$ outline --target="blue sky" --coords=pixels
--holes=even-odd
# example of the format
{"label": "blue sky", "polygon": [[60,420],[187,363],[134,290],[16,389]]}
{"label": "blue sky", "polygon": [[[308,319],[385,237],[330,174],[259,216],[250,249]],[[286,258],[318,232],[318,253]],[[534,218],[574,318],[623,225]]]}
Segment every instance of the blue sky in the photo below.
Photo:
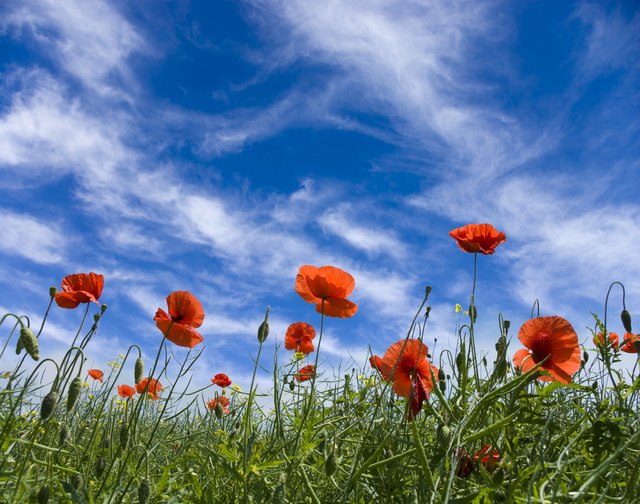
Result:
{"label": "blue sky", "polygon": [[[246,388],[256,346],[255,334],[267,305],[271,305],[271,342],[281,341],[288,324],[299,320],[319,325],[318,315],[292,289],[299,265],[336,265],[354,274],[359,312],[353,319],[327,321],[321,361],[325,367],[363,364],[369,344],[377,354],[404,335],[427,285],[432,285],[432,316],[425,340],[443,349],[455,343],[455,303],[469,303],[473,259],[459,250],[447,232],[468,222],[490,222],[509,237],[493,256],[479,258],[479,340],[482,350],[493,352],[499,312],[512,321],[514,337],[538,297],[543,314],[566,316],[589,347],[590,311],[601,314],[607,287],[615,279],[626,283],[627,304],[640,328],[640,99],[640,10],[635,2],[386,1],[382,0],[159,2],[28,0],[3,2],[0,11],[0,308],[41,319],[48,301],[48,288],[70,273],[94,271],[106,276],[102,300],[110,307],[89,350],[89,366],[102,368],[131,343],[140,343],[150,359],[161,338],[151,318],[172,290],[190,290],[202,301],[207,316],[202,331],[207,346],[196,371],[196,383],[224,371]],[[58,355],[72,338],[82,312],[55,309],[41,341],[46,354]],[[619,330],[620,292],[614,291],[611,330]]]}

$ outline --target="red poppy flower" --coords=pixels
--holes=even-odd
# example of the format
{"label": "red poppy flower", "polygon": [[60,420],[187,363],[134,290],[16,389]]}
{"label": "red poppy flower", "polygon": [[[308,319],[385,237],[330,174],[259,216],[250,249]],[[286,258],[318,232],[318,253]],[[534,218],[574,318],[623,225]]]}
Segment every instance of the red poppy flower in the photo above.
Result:
{"label": "red poppy flower", "polygon": [[460,448],[456,448],[453,453],[454,460],[457,460],[456,471],[456,476],[464,478],[469,477],[474,468],[474,463],[471,457],[464,450]]}
{"label": "red poppy flower", "polygon": [[201,326],[204,320],[204,312],[201,304],[191,293],[184,291],[176,291],[167,296],[168,314],[163,310],[159,308],[154,318],[157,326],[166,336],[168,340],[179,346],[192,348],[202,342],[203,338],[195,329]]}
{"label": "red poppy flower", "polygon": [[132,387],[128,385],[124,384],[122,385],[118,385],[117,387],[118,395],[123,398],[129,398],[135,395],[136,391],[133,387]]}
{"label": "red poppy flower", "polygon": [[90,369],[86,372],[95,380],[100,380],[98,381],[103,382],[103,378],[104,374],[103,371],[96,369]]}
{"label": "red poppy flower", "polygon": [[351,294],[355,286],[355,280],[350,274],[336,267],[328,266],[317,267],[308,265],[302,265],[299,270],[296,278],[295,287],[296,292],[307,302],[316,304],[316,311],[322,314],[324,301],[324,314],[331,317],[344,318],[351,318],[357,311],[357,305],[345,298]]}
{"label": "red poppy flower", "polygon": [[294,350],[306,354],[313,352],[315,348],[312,342],[316,335],[316,332],[312,325],[304,322],[297,322],[290,325],[286,331],[285,340],[285,348],[288,350]]}
{"label": "red poppy flower", "polygon": [[495,468],[500,459],[500,454],[498,450],[488,444],[484,446],[473,455],[473,459],[476,463],[479,459],[487,471],[492,472]]}
{"label": "red poppy flower", "polygon": [[314,365],[308,365],[301,368],[298,373],[294,374],[295,380],[299,382],[303,382],[308,380],[314,378],[316,374]]}
{"label": "red poppy flower", "polygon": [[[155,400],[159,400],[159,393],[164,389],[161,383],[155,379],[151,378],[147,392],[151,399]],[[148,376],[136,384],[136,391],[140,394],[142,394],[149,381]]]}
{"label": "red poppy flower", "polygon": [[57,292],[54,297],[56,302],[59,307],[69,309],[74,309],[81,303],[86,303],[93,302],[100,304],[98,300],[102,292],[104,284],[104,279],[103,275],[91,272],[87,274],[83,273],[74,274],[64,277],[61,284],[61,292]]}
{"label": "red poppy flower", "polygon": [[627,353],[638,353],[638,348],[640,345],[640,334],[633,334],[627,332],[624,336],[623,345],[621,348],[621,350]]}
{"label": "red poppy flower", "polygon": [[[613,332],[607,332],[607,335],[610,342],[610,346],[615,349],[619,349],[619,337],[617,333]],[[599,333],[594,337],[593,341],[596,346],[605,346],[604,338],[601,332],[597,332]]]}
{"label": "red poppy flower", "polygon": [[570,323],[564,318],[557,316],[531,318],[523,324],[517,336],[527,349],[520,349],[514,355],[513,360],[514,364],[525,372],[544,360],[540,369],[546,371],[551,376],[543,375],[537,379],[544,381],[558,381],[565,384],[571,382],[571,375],[578,371],[581,361],[581,354],[577,335]]}
{"label": "red poppy flower", "polygon": [[369,357],[369,362],[371,367],[381,373],[382,365],[382,358],[376,355]]}
{"label": "red poppy flower", "polygon": [[213,384],[220,386],[222,388],[229,386],[232,382],[227,375],[223,373],[219,373],[214,376],[211,380]]}
{"label": "red poppy flower", "polygon": [[410,398],[410,407],[409,422],[421,411],[423,401],[427,400],[434,385],[431,376],[431,367],[437,377],[437,369],[427,361],[428,347],[419,340],[411,339],[406,340],[402,339],[389,347],[382,358],[381,373],[385,380],[391,380],[393,389],[398,395]]}
{"label": "red poppy flower", "polygon": [[223,413],[225,414],[229,414],[229,410],[228,407],[230,402],[227,396],[220,396],[207,402],[208,409],[211,410],[215,410],[216,406],[219,404],[221,404],[223,408]]}
{"label": "red poppy flower", "polygon": [[457,244],[463,251],[471,253],[481,253],[485,255],[494,254],[495,248],[500,244],[506,241],[506,236],[504,232],[500,232],[491,225],[486,224],[470,224],[453,230],[448,234],[456,240]]}

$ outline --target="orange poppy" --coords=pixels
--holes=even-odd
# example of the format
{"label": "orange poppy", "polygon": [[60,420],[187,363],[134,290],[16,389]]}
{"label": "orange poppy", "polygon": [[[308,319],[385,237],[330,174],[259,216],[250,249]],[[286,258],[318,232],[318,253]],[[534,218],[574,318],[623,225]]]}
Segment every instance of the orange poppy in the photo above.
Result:
{"label": "orange poppy", "polygon": [[118,385],[117,387],[118,395],[123,398],[129,398],[135,395],[136,391],[133,387],[132,387],[128,385],[124,384],[122,385]]}
{"label": "orange poppy", "polygon": [[220,386],[222,388],[224,388],[230,385],[231,385],[232,381],[230,379],[227,375],[223,373],[219,373],[214,376],[211,380],[213,384]]}
{"label": "orange poppy", "polygon": [[398,395],[410,398],[410,407],[409,422],[420,412],[424,400],[427,400],[434,385],[431,376],[431,367],[437,377],[437,369],[427,359],[428,349],[426,345],[419,340],[411,339],[406,340],[402,339],[389,347],[382,358],[381,373],[385,380],[391,380],[393,389]]}
{"label": "orange poppy", "polygon": [[621,348],[621,350],[627,353],[638,353],[640,345],[640,334],[634,334],[627,332],[624,336],[623,345]]}
{"label": "orange poppy", "polygon": [[571,375],[579,370],[581,362],[581,353],[576,332],[567,320],[558,316],[546,316],[528,320],[522,326],[518,335],[519,339],[527,349],[520,349],[514,354],[513,361],[516,366],[526,372],[544,360],[540,368],[551,375],[539,375],[538,379],[544,381],[556,381],[567,384],[571,382]]}
{"label": "orange poppy", "polygon": [[322,313],[324,300],[324,314],[331,317],[344,318],[351,318],[357,311],[357,305],[345,298],[351,294],[355,286],[355,280],[350,274],[336,267],[328,266],[317,267],[303,264],[300,268],[296,277],[295,290],[306,302],[316,304],[316,312]]}
{"label": "orange poppy", "polygon": [[[619,337],[617,333],[613,332],[607,332],[607,335],[610,342],[610,346],[615,349],[619,349]],[[599,333],[594,337],[593,341],[596,346],[605,346],[604,338],[601,332],[597,332]]]}
{"label": "orange poppy", "polygon": [[55,301],[59,307],[69,309],[74,309],[81,303],[86,303],[93,302],[100,304],[98,300],[102,292],[104,284],[104,279],[103,275],[91,272],[87,274],[81,273],[65,276],[61,283],[61,292],[57,292],[54,296]]}
{"label": "orange poppy", "polygon": [[495,248],[500,244],[506,241],[506,236],[504,232],[500,232],[491,225],[486,224],[470,224],[453,230],[448,234],[456,240],[457,244],[463,251],[471,253],[481,253],[485,255],[494,254]]}
{"label": "orange poppy", "polygon": [[230,402],[228,397],[224,396],[220,396],[207,402],[208,410],[214,410],[218,404],[222,405],[224,414],[229,414],[229,410],[228,407]]}
{"label": "orange poppy", "polygon": [[285,340],[285,348],[288,350],[293,350],[306,354],[313,352],[315,348],[312,342],[316,335],[316,332],[313,326],[304,322],[297,322],[290,325],[286,331]]}
{"label": "orange poppy", "polygon": [[[159,393],[164,389],[161,383],[155,379],[151,378],[147,392],[151,399],[155,400],[159,400]],[[136,384],[136,391],[140,394],[142,394],[149,381],[148,376]]]}
{"label": "orange poppy", "polygon": [[369,362],[371,367],[379,372],[381,372],[382,366],[382,358],[376,355],[369,357]]}
{"label": "orange poppy", "polygon": [[492,472],[496,467],[497,462],[499,462],[500,458],[500,454],[498,450],[490,445],[488,444],[484,446],[473,455],[473,461],[480,461],[487,471]]}
{"label": "orange poppy", "polygon": [[301,368],[298,373],[294,374],[295,380],[299,382],[303,382],[313,378],[316,376],[315,367],[314,365],[308,365]]}
{"label": "orange poppy", "polygon": [[95,380],[100,380],[98,381],[103,382],[103,378],[104,374],[103,371],[96,369],[90,369],[86,372]]}
{"label": "orange poppy", "polygon": [[192,348],[202,342],[203,338],[195,329],[201,326],[204,320],[204,311],[202,305],[191,293],[184,291],[176,291],[167,296],[168,315],[164,310],[158,308],[154,319],[158,328],[165,334],[167,339],[178,346]]}

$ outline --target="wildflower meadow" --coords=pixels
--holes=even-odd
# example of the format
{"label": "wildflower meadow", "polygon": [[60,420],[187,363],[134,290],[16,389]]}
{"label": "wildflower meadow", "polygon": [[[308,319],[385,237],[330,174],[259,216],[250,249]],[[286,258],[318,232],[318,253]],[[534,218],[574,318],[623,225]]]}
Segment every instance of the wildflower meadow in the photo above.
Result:
{"label": "wildflower meadow", "polygon": [[[485,313],[475,305],[475,292],[483,286],[477,274],[478,261],[489,261],[508,237],[489,224],[469,224],[450,233],[473,269],[473,282],[455,346],[432,353],[424,341],[429,333],[430,299],[439,294],[428,285],[404,334],[390,335],[388,348],[372,348],[368,363],[335,379],[331,369],[322,369],[322,338],[327,326],[358,315],[356,278],[339,267],[302,265],[291,284],[318,324],[292,320],[284,338],[284,348],[271,350],[268,307],[246,359],[253,359],[254,373],[249,389],[241,390],[224,370],[212,375],[210,386],[195,390],[190,385],[190,372],[202,352],[203,336],[198,332],[207,314],[196,293],[177,291],[168,294],[165,307],[148,306],[157,327],[157,348],[145,350],[156,357],[144,361],[140,347],[105,349],[105,359],[112,359],[108,369],[86,369],[84,355],[87,345],[111,313],[100,300],[105,278],[95,272],[70,274],[43,296],[43,319],[33,320],[19,313],[1,314],[2,354],[15,351],[20,358],[13,369],[0,369],[0,502],[147,503],[347,503],[640,502],[640,378],[637,363],[631,371],[620,366],[622,352],[638,355],[640,342],[626,307],[624,284],[615,281],[603,296],[603,312],[593,314],[593,329],[578,332],[562,314],[548,314],[536,303],[528,320],[516,328],[499,313]],[[47,317],[51,310],[84,310],[84,315],[64,357],[56,359],[41,353],[39,342],[47,338]],[[257,391],[256,371],[264,363],[274,368],[271,389]],[[495,334],[477,334],[478,317],[498,318]],[[495,352],[481,352],[476,342],[481,337],[495,340]]]}

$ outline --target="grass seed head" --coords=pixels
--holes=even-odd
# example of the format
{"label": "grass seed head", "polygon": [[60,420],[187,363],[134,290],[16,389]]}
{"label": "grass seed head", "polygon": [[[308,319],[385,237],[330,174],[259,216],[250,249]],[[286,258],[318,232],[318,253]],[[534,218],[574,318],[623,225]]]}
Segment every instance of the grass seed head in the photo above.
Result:
{"label": "grass seed head", "polygon": [[139,504],[146,504],[150,496],[150,485],[147,479],[143,479],[140,483],[138,489],[138,498]]}

